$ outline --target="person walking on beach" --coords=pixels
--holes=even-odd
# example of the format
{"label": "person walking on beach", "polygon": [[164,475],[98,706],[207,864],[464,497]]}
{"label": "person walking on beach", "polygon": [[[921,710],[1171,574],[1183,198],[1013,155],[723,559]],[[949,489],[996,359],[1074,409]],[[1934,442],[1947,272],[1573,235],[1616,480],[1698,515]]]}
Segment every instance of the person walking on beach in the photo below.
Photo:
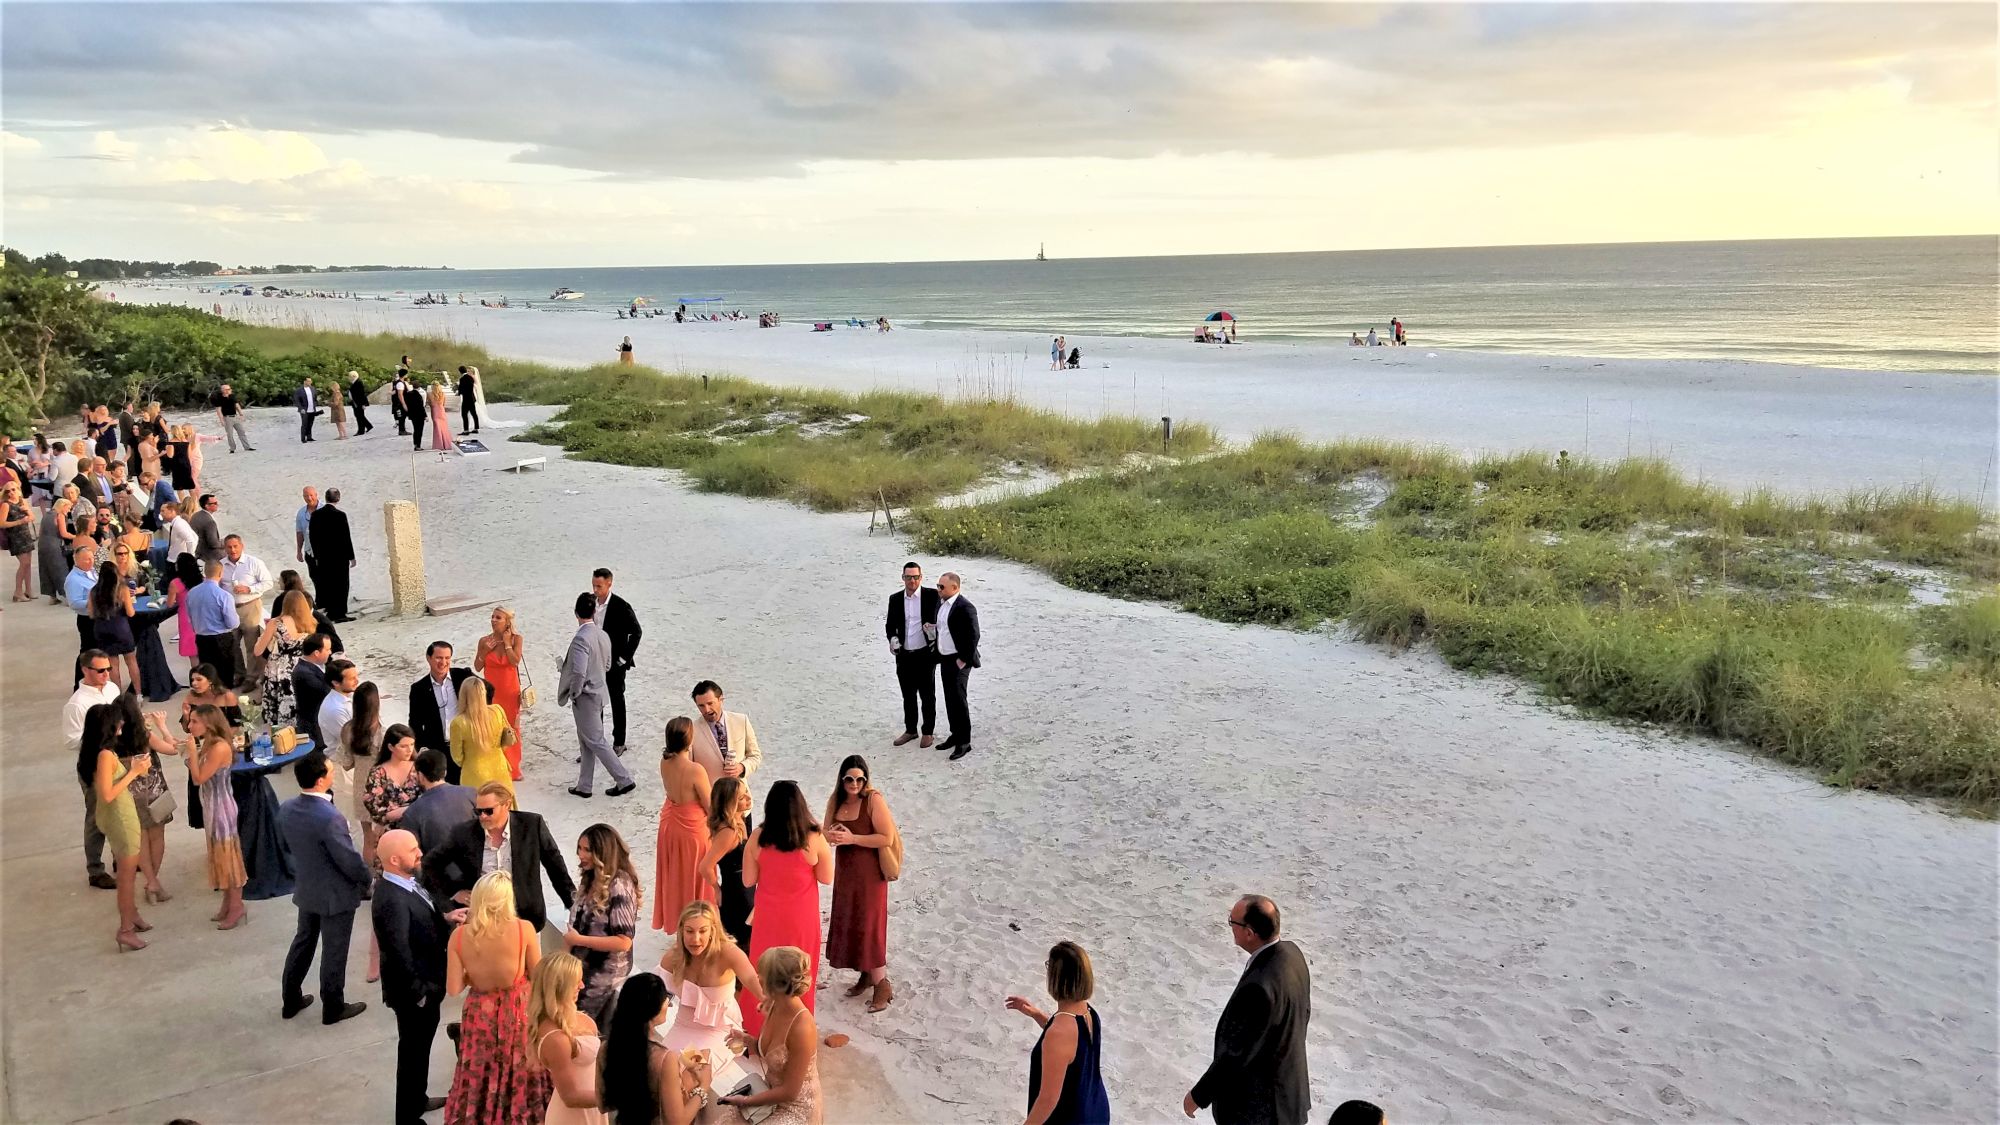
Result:
{"label": "person walking on beach", "polygon": [[369,390],[358,370],[350,370],[349,375],[348,396],[356,424],[358,437],[371,432],[374,427],[365,414],[368,403]]}
{"label": "person walking on beach", "polygon": [[475,434],[479,432],[479,418],[476,408],[476,388],[474,378],[466,365],[460,365],[458,369],[457,391],[459,399],[461,422],[461,434]]}
{"label": "person walking on beach", "polygon": [[313,422],[321,411],[318,405],[311,377],[306,377],[294,394],[294,404],[300,418],[300,443],[309,443],[315,440],[312,434]]}
{"label": "person walking on beach", "polygon": [[930,748],[935,740],[937,658],[935,650],[939,596],[935,589],[924,587],[921,564],[910,560],[902,569],[902,590],[889,596],[885,628],[902,698],[903,714],[902,733],[891,742],[898,747],[918,738],[921,722],[921,747]]}
{"label": "person walking on beach", "polygon": [[346,412],[342,389],[338,380],[331,380],[328,389],[328,403],[332,421],[336,428],[337,440],[343,440],[347,437]]}
{"label": "person walking on beach", "polygon": [[337,506],[341,498],[340,488],[330,488],[322,505],[310,516],[309,539],[318,567],[315,586],[318,597],[317,603],[331,621],[341,624],[351,620],[348,614],[350,570],[357,565],[347,516]]}
{"label": "person walking on beach", "polygon": [[607,699],[606,675],[613,658],[610,640],[594,620],[601,607],[590,593],[579,594],[573,611],[579,625],[560,667],[558,704],[571,706],[582,751],[579,782],[568,790],[572,795],[591,798],[595,765],[602,761],[616,782],[606,793],[613,797],[633,791],[637,784],[619,761],[603,728],[603,715]]}
{"label": "person walking on beach", "polygon": [[612,745],[616,754],[625,754],[627,725],[625,694],[626,672],[635,666],[635,657],[643,632],[630,605],[626,600],[612,592],[613,572],[601,566],[592,572],[591,587],[595,608],[593,619],[609,639],[613,656],[605,675],[612,716]]}
{"label": "person walking on beach", "polygon": [[619,360],[621,365],[630,366],[634,364],[633,346],[630,335],[628,335],[623,337],[622,341],[618,348]]}
{"label": "person walking on beach", "polygon": [[1399,318],[1392,318],[1390,323],[1391,331],[1391,340],[1396,345],[1402,345],[1406,344],[1404,328]]}
{"label": "person walking on beach", "polygon": [[1201,1108],[1210,1106],[1217,1125],[1304,1125],[1311,1103],[1305,1044],[1310,1018],[1310,975],[1306,960],[1293,942],[1280,940],[1280,915],[1276,904],[1262,895],[1245,895],[1234,904],[1228,918],[1234,944],[1251,956],[1218,1022],[1211,1065],[1184,1098],[1183,1110],[1191,1118]]}
{"label": "person walking on beach", "polygon": [[971,723],[967,693],[970,672],[982,665],[979,652],[980,630],[976,607],[960,595],[961,583],[958,574],[947,572],[939,576],[937,588],[940,599],[938,610],[936,650],[942,671],[946,710],[951,733],[939,748],[952,748],[951,761],[959,760],[972,752]]}
{"label": "person walking on beach", "polygon": [[244,430],[240,406],[233,392],[232,385],[224,382],[212,396],[210,402],[215,409],[219,423],[228,441],[230,454],[236,452],[239,437],[245,450],[254,451]]}
{"label": "person walking on beach", "polygon": [[1063,337],[1057,336],[1052,339],[1051,350],[1051,370],[1059,370],[1062,364],[1065,350],[1065,342]]}
{"label": "person walking on beach", "polygon": [[220,505],[219,499],[214,493],[204,493],[198,499],[196,510],[187,520],[196,535],[198,560],[204,564],[211,562],[221,562],[226,554],[225,540],[216,521]]}
{"label": "person walking on beach", "polygon": [[344,1001],[346,965],[355,913],[369,884],[369,872],[353,844],[346,820],[334,805],[331,792],[333,771],[324,754],[316,751],[299,760],[292,769],[301,793],[280,807],[279,824],[297,872],[297,885],[293,900],[298,909],[298,925],[284,964],[281,1015],[288,1020],[311,1005],[314,997],[302,993],[302,986],[313,959],[315,944],[319,945],[322,1022],[328,1026],[360,1014],[367,1004]]}

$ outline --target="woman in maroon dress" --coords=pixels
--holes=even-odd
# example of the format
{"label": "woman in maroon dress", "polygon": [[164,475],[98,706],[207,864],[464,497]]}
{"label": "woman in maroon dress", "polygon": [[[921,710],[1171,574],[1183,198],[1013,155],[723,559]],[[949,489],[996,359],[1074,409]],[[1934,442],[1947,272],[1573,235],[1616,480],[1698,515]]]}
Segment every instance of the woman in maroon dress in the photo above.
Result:
{"label": "woman in maroon dress", "polygon": [[867,763],[861,755],[850,755],[844,760],[824,818],[827,841],[836,847],[831,917],[826,944],[826,962],[835,968],[856,970],[860,975],[846,993],[850,998],[872,989],[868,1010],[876,1013],[888,1007],[894,992],[886,973],[888,879],[883,874],[878,852],[895,844],[896,826],[884,796],[872,787]]}

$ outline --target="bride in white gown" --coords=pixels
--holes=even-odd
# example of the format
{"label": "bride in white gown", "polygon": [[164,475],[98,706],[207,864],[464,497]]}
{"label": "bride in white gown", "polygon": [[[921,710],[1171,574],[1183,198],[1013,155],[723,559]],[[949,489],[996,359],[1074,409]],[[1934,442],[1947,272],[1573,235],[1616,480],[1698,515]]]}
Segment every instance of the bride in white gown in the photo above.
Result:
{"label": "bride in white gown", "polygon": [[495,417],[491,414],[479,369],[475,366],[467,365],[466,370],[473,380],[474,392],[474,401],[478,418],[482,426],[491,426],[503,428],[519,426],[519,422]]}

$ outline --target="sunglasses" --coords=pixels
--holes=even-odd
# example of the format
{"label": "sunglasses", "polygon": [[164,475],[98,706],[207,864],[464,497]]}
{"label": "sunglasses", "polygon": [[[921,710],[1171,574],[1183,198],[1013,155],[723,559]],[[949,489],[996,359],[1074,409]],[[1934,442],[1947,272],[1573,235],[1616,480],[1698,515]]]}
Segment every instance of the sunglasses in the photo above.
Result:
{"label": "sunglasses", "polygon": [[493,815],[499,811],[498,805],[490,807],[476,807],[475,811],[478,816],[483,818]]}
{"label": "sunglasses", "polygon": [[865,775],[847,775],[842,778],[843,783],[856,784],[860,784],[866,781]]}
{"label": "sunglasses", "polygon": [[106,674],[110,673],[112,669],[110,665],[104,666],[86,666],[85,671],[96,674]]}

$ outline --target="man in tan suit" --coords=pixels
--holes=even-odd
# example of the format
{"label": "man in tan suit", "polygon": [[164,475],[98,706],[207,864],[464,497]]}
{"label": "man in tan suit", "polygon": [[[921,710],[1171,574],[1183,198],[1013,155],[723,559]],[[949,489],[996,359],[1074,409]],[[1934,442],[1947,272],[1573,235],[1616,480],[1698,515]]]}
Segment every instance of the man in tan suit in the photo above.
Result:
{"label": "man in tan suit", "polygon": [[726,777],[748,778],[761,765],[761,753],[752,724],[742,713],[724,710],[722,688],[712,680],[702,680],[694,686],[691,694],[698,712],[694,726],[691,752],[694,760],[706,770],[711,781]]}

